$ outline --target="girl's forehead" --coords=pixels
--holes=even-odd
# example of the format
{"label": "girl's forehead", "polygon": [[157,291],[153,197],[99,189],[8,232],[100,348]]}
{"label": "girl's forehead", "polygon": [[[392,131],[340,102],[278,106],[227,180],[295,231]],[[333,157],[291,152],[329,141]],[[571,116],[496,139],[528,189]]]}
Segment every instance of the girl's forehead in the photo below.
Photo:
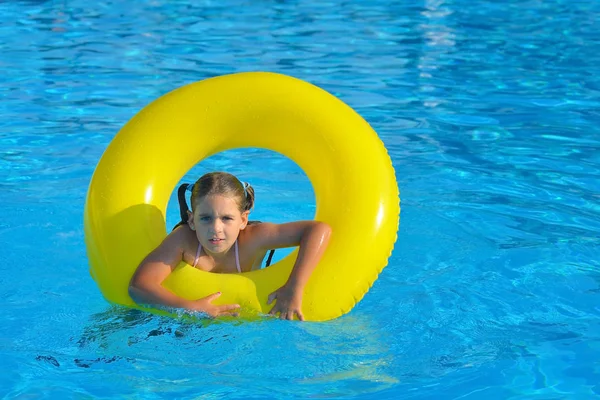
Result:
{"label": "girl's forehead", "polygon": [[212,194],[203,197],[197,200],[194,208],[198,211],[213,211],[230,212],[237,211],[239,214],[239,206],[234,196],[230,196],[218,194]]}

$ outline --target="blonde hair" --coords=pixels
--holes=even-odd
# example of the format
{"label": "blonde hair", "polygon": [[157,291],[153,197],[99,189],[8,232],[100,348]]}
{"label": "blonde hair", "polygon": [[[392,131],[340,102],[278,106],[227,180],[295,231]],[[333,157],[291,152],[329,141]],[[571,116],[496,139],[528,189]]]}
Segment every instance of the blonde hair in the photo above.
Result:
{"label": "blonde hair", "polygon": [[240,212],[250,211],[254,205],[255,195],[253,187],[249,184],[241,181],[233,175],[225,172],[211,172],[200,177],[195,183],[192,190],[191,201],[192,211],[196,203],[206,196],[211,195],[222,195],[234,197],[239,207]]}

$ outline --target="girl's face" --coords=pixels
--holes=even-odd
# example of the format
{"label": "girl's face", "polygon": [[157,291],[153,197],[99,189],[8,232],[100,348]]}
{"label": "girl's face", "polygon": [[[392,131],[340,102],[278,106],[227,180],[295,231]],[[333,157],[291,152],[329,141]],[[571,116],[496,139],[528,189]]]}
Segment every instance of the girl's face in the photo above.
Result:
{"label": "girl's face", "polygon": [[233,245],[237,239],[239,232],[245,228],[248,222],[248,211],[241,213],[237,202],[233,197],[222,195],[208,195],[196,201],[194,212],[189,214],[188,223],[191,229],[195,231],[197,237],[200,243],[208,252],[217,254],[227,252]]}

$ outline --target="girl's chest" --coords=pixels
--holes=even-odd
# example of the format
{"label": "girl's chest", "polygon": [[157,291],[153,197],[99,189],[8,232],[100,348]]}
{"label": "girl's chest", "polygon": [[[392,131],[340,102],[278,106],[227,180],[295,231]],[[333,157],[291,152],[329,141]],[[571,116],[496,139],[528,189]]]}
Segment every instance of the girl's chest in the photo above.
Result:
{"label": "girl's chest", "polygon": [[[186,252],[184,255],[184,261],[188,264],[206,272],[221,273],[239,273],[238,269],[236,259],[234,254],[228,254],[226,258],[218,262],[203,252],[196,258],[196,254],[192,254],[191,252]],[[239,265],[242,272],[247,272],[255,269],[259,269],[263,258],[256,257],[240,252],[239,255]],[[259,265],[255,268],[254,268],[255,264]]]}

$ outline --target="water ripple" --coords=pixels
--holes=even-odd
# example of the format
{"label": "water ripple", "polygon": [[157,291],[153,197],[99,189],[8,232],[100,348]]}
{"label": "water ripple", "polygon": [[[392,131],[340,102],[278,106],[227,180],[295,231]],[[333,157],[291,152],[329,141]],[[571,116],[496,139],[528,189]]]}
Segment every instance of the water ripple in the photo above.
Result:
{"label": "water ripple", "polygon": [[[74,393],[91,397],[134,397],[139,393],[181,398],[216,397],[275,397],[452,398],[474,397],[515,398],[593,397],[600,394],[596,363],[599,354],[600,232],[600,77],[599,3],[595,1],[537,0],[498,1],[426,0],[419,2],[286,2],[198,1],[85,2],[77,0],[68,3],[40,1],[0,2],[4,23],[0,28],[0,97],[0,204],[4,212],[0,232],[6,250],[0,253],[4,321],[0,334],[7,397],[68,397]],[[402,226],[390,264],[351,314],[329,324],[191,324],[108,307],[88,275],[81,218],[88,183],[101,154],[120,127],[149,102],[183,84],[226,73],[264,69],[285,73],[316,83],[348,103],[375,127],[392,157],[402,195]],[[250,149],[246,158],[239,152],[224,153],[189,172],[189,179],[208,168],[228,169],[256,183],[260,219],[310,218],[315,210],[310,184],[297,168],[268,153]]]}

